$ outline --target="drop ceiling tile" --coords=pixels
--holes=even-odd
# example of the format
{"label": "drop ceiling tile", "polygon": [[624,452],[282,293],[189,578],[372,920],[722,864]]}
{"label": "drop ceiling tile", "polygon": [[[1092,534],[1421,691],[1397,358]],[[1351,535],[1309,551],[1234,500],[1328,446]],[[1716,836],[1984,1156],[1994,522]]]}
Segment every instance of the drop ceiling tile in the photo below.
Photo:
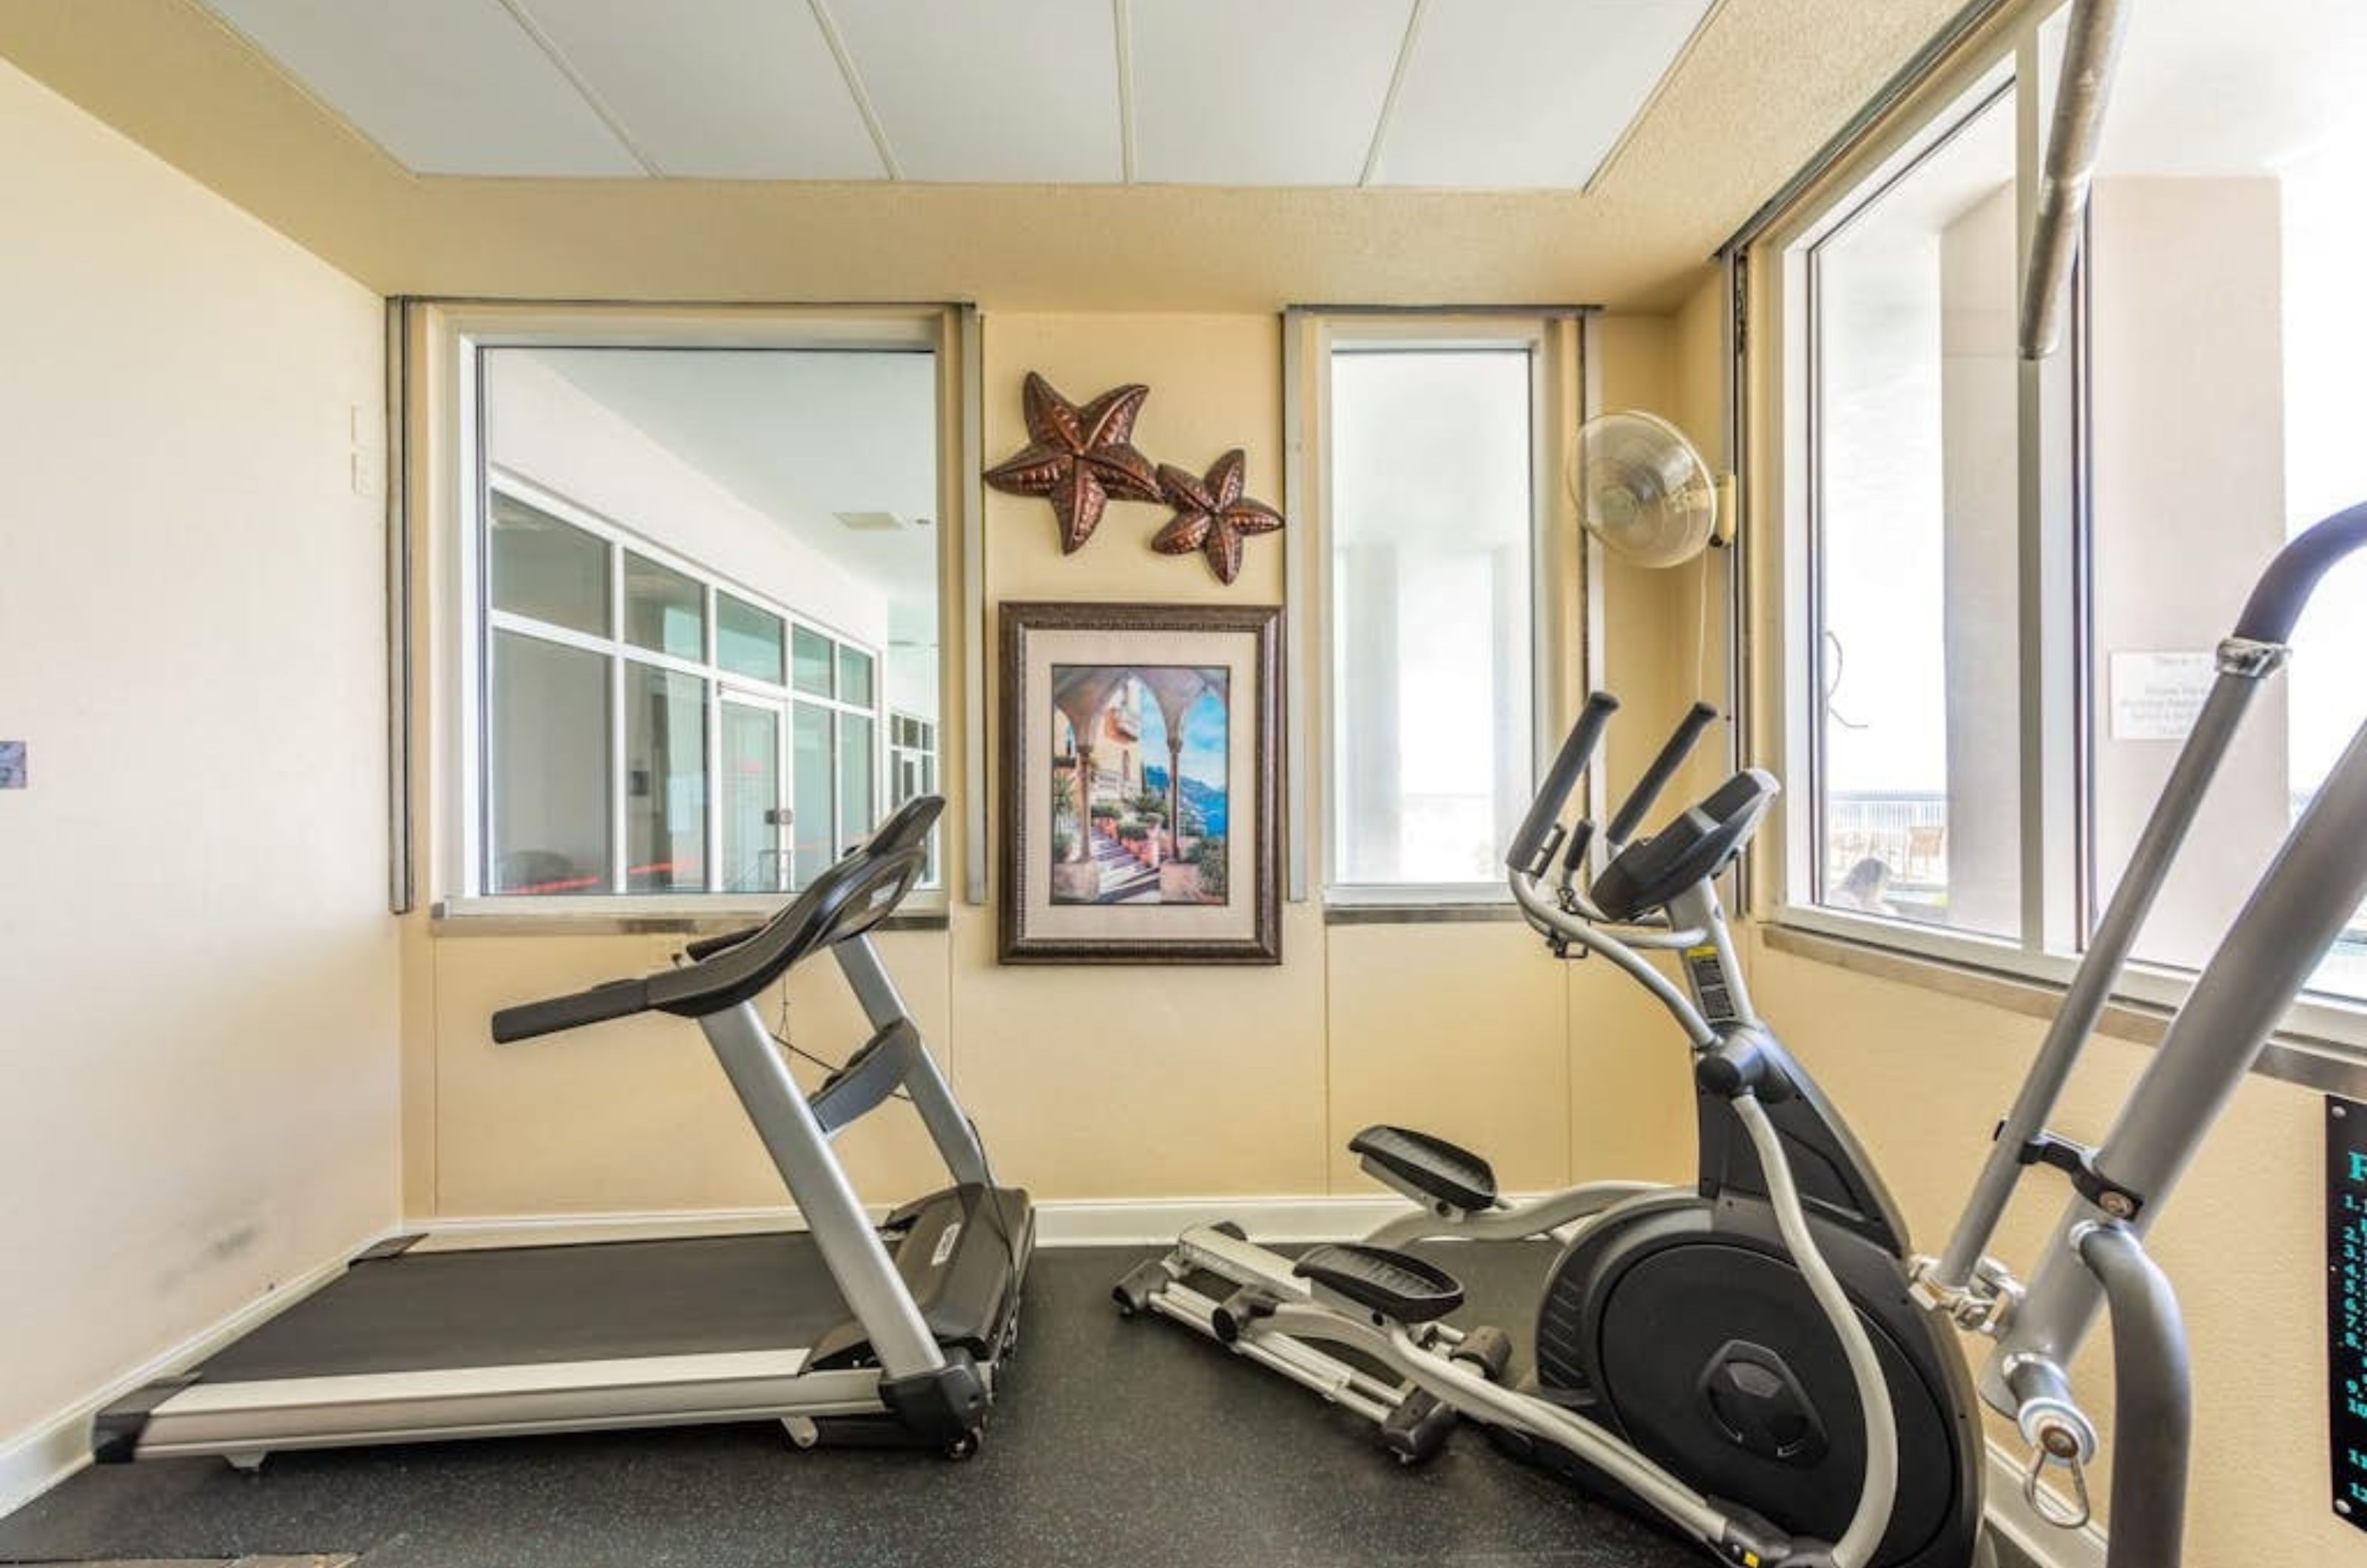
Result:
{"label": "drop ceiling tile", "polygon": [[661,6],[645,0],[515,0],[519,10],[542,32],[637,148],[662,175],[713,178],[839,180],[885,177],[886,169],[811,8],[801,0],[672,0]]}
{"label": "drop ceiling tile", "polygon": [[213,9],[405,166],[419,174],[572,176],[633,175],[644,172],[564,75],[495,0],[207,0]]}
{"label": "drop ceiling tile", "polygon": [[906,179],[947,182],[1073,183],[1114,182],[1124,178],[1115,12],[1106,0],[828,0],[828,7]]}
{"label": "drop ceiling tile", "polygon": [[1511,188],[1581,187],[1588,182],[1655,89],[1709,7],[1710,0],[1429,0],[1376,164],[1373,183],[1401,186]]}
{"label": "drop ceiling tile", "polygon": [[1122,0],[1128,5],[1138,181],[1233,185],[1352,186],[1359,182],[1412,10],[1410,0]]}

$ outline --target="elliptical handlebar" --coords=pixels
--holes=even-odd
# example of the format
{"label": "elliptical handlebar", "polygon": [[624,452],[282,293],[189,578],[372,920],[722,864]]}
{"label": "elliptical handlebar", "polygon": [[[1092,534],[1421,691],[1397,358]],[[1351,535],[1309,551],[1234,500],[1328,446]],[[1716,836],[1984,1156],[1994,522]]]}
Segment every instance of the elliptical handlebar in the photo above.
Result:
{"label": "elliptical handlebar", "polygon": [[1629,840],[1662,792],[1695,746],[1702,733],[1720,716],[1717,708],[1704,702],[1696,702],[1679,723],[1616,812],[1604,837],[1614,852]]}
{"label": "elliptical handlebar", "polygon": [[2281,645],[2288,642],[2300,616],[2326,572],[2341,560],[2367,546],[2367,502],[2362,502],[2316,523],[2287,542],[2259,578],[2236,625],[2233,636],[2252,641]]}
{"label": "elliptical handlebar", "polygon": [[1591,763],[1611,716],[1620,706],[1618,700],[1604,691],[1591,692],[1574,723],[1508,850],[1504,864],[1516,875],[1539,875],[1553,846],[1553,836],[1570,793]]}

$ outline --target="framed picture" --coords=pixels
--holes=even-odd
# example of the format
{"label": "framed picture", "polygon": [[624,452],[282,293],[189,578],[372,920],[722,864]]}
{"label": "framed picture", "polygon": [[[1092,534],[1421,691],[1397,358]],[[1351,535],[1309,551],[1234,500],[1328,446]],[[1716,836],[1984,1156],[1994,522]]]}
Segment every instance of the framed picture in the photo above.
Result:
{"label": "framed picture", "polygon": [[1279,963],[1279,607],[1007,603],[1002,605],[1001,956],[1005,963]]}

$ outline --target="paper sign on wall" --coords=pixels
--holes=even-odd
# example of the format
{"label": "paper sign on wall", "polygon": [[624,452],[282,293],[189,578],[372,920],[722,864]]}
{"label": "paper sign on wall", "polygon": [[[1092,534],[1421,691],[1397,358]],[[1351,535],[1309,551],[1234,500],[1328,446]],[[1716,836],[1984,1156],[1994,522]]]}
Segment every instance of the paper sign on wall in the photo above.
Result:
{"label": "paper sign on wall", "polygon": [[2116,651],[2110,656],[2111,739],[2115,741],[2183,740],[2191,729],[2216,675],[2215,655],[2209,651]]}
{"label": "paper sign on wall", "polygon": [[22,789],[28,787],[27,766],[27,742],[20,740],[0,740],[0,789]]}

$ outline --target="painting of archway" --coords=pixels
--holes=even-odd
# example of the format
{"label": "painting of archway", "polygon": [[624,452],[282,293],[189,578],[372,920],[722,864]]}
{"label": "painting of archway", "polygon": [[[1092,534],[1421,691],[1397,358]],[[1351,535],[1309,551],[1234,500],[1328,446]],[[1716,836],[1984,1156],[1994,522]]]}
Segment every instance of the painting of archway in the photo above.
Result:
{"label": "painting of archway", "polygon": [[1224,904],[1229,899],[1228,700],[1229,671],[1222,667],[1179,665],[1055,665],[1051,667],[1053,831],[1048,847],[1051,901],[1059,904]]}
{"label": "painting of archway", "polygon": [[996,883],[1002,963],[1272,964],[1281,961],[1281,611],[1275,606],[1011,602],[1000,604],[1002,662],[999,694]]}

